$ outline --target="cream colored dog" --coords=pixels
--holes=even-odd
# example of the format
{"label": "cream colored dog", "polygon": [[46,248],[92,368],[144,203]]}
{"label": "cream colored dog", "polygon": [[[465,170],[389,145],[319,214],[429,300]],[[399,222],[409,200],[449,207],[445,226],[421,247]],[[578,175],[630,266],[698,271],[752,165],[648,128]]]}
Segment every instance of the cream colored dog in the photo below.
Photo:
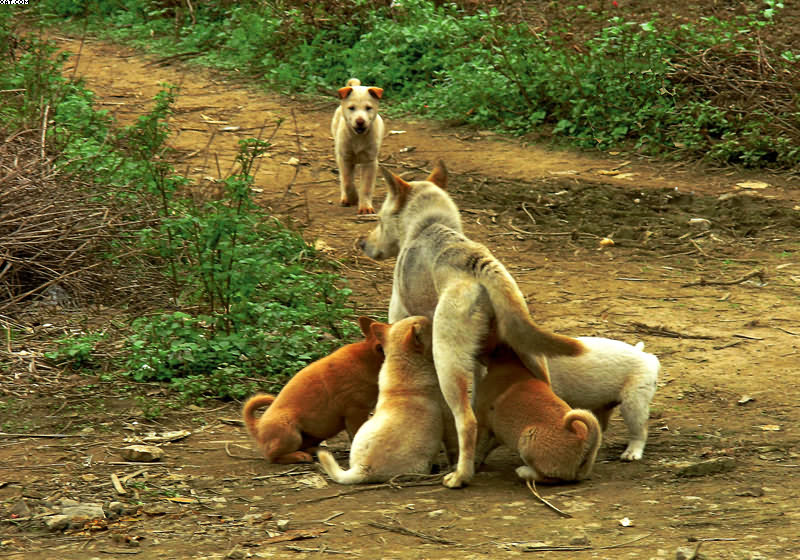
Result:
{"label": "cream colored dog", "polygon": [[[341,192],[341,204],[346,207],[358,203],[358,214],[373,214],[372,196],[378,165],[378,157],[384,133],[384,125],[381,117],[378,113],[379,103],[383,93],[382,88],[362,86],[358,79],[352,78],[347,82],[347,86],[339,89],[338,94],[341,102],[332,119],[331,130],[334,140],[335,156],[339,171]],[[360,189],[356,190],[355,181],[355,173],[356,165],[361,165],[362,171]]]}
{"label": "cream colored dog", "polygon": [[550,386],[542,380],[534,378],[511,349],[502,344],[491,354],[487,374],[477,385],[475,409],[478,422],[477,456],[479,465],[489,452],[500,443],[518,451],[524,464],[515,471],[521,478],[538,482],[577,481],[587,478],[591,472],[602,440],[602,431],[596,417],[587,410],[573,409],[553,392]]}
{"label": "cream colored dog", "polygon": [[373,416],[362,425],[352,441],[349,470],[342,470],[332,455],[323,449],[317,453],[324,471],[337,483],[348,484],[386,481],[399,474],[429,473],[433,462],[441,447],[444,430],[444,403],[438,385],[432,357],[432,323],[424,317],[410,317],[390,326],[379,324],[373,325],[373,332],[384,348],[385,360],[380,372],[378,401]]}
{"label": "cream colored dog", "polygon": [[591,409],[605,431],[612,411],[618,404],[629,433],[628,446],[621,455],[621,459],[627,461],[641,459],[648,435],[647,428],[650,403],[655,392],[660,366],[658,358],[652,354],[643,351],[643,342],[633,346],[620,341],[594,337],[579,337],[578,339],[588,350],[578,357],[548,357],[552,389],[572,407]]}
{"label": "cream colored dog", "polygon": [[433,321],[433,356],[441,390],[455,419],[459,450],[456,470],[444,477],[444,484],[452,489],[466,484],[473,477],[477,424],[470,400],[471,386],[484,369],[477,358],[493,341],[506,343],[517,353],[533,376],[548,382],[548,371],[544,355],[580,355],[583,345],[575,339],[552,333],[537,326],[531,318],[525,299],[511,275],[486,247],[463,236],[459,210],[444,189],[447,182],[447,170],[440,161],[426,180],[409,183],[383,169],[389,192],[378,214],[379,224],[361,244],[366,254],[375,259],[396,258],[389,313],[390,323],[411,315],[424,315]]}

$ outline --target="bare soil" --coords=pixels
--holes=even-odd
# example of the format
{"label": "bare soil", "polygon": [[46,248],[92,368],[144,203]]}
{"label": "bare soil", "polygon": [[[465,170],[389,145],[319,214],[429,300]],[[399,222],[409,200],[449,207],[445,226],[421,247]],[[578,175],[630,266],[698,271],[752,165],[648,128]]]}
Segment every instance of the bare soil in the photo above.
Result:
{"label": "bare soil", "polygon": [[[463,213],[467,234],[489,246],[515,276],[540,324],[566,334],[640,340],[662,360],[662,374],[651,411],[650,438],[641,462],[621,463],[627,433],[618,415],[612,421],[591,480],[574,485],[539,487],[543,496],[572,517],[567,519],[542,505],[515,477],[516,458],[509,451],[497,451],[467,489],[447,490],[436,480],[406,481],[391,485],[340,487],[322,477],[315,465],[272,466],[259,457],[238,420],[237,402],[172,410],[159,386],[146,391],[148,407],[164,403],[159,420],[149,420],[127,389],[86,377],[64,377],[45,384],[23,353],[14,367],[15,383],[4,385],[0,405],[0,555],[12,558],[267,558],[320,558],[335,554],[361,558],[501,558],[533,553],[561,558],[674,558],[679,546],[718,559],[800,558],[798,482],[798,393],[795,379],[800,363],[800,181],[788,176],[705,169],[696,164],[655,162],[629,154],[591,154],[553,150],[505,139],[486,132],[406,119],[385,118],[390,132],[382,151],[383,162],[408,178],[422,178],[439,157],[451,171],[451,190]],[[268,94],[201,69],[170,65],[114,45],[59,38],[64,49],[80,54],[74,74],[84,77],[100,103],[125,124],[148,109],[161,81],[181,85],[170,143],[180,156],[178,167],[213,192],[213,179],[230,171],[238,139],[273,133],[277,119],[284,119],[256,173],[260,201],[341,263],[359,313],[386,317],[393,262],[375,262],[360,254],[353,243],[375,223],[338,204],[338,185],[328,123],[337,102]],[[41,523],[60,498],[131,506],[115,518],[51,533]],[[146,465],[123,462],[118,449],[149,433],[185,429],[192,435],[164,446],[163,461]],[[721,458],[722,471],[682,477],[683,466]],[[342,461],[347,457],[347,443],[343,436],[328,443]],[[110,475],[126,480],[126,495],[116,493]],[[56,328],[81,327],[77,311],[73,320]],[[385,191],[382,182],[376,189],[378,205]]]}

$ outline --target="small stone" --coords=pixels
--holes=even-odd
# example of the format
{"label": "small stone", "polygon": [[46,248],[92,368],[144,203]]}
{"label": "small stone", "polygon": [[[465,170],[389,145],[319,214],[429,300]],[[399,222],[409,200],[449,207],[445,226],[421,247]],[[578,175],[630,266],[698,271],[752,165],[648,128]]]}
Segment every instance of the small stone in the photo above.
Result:
{"label": "small stone", "polygon": [[108,511],[116,514],[120,514],[125,510],[127,506],[122,502],[117,501],[113,501],[108,504]]}
{"label": "small stone", "polygon": [[735,460],[730,457],[721,457],[717,458],[693,463],[680,469],[676,472],[676,476],[683,477],[697,477],[731,471],[735,468],[736,464]]}
{"label": "small stone", "polygon": [[68,498],[61,498],[61,499],[57,501],[57,504],[62,507],[72,507],[80,505],[80,502],[76,500]]}
{"label": "small stone", "polygon": [[86,427],[81,430],[80,429],[80,433],[85,435],[94,433],[96,431],[94,427]]}
{"label": "small stone", "polygon": [[590,542],[589,538],[585,535],[579,535],[575,536],[570,539],[569,544],[573,546],[589,546]]}
{"label": "small stone", "polygon": [[121,452],[123,458],[128,461],[139,462],[152,462],[160,460],[163,457],[164,453],[163,449],[155,446],[143,445],[131,445],[122,449]]}
{"label": "small stone", "polygon": [[44,522],[46,527],[51,531],[55,532],[64,530],[69,526],[70,520],[68,516],[58,514],[60,515],[54,515],[46,518]]}
{"label": "small stone", "polygon": [[22,499],[14,504],[9,513],[16,518],[25,517],[31,516],[32,512],[25,499]]}
{"label": "small stone", "polygon": [[67,507],[62,509],[62,514],[66,516],[72,524],[81,523],[89,520],[106,518],[104,510],[100,505],[94,504],[82,504],[82,505]]}
{"label": "small stone", "polygon": [[442,509],[437,509],[439,510],[434,510],[427,513],[427,517],[434,519],[440,517],[446,513],[446,510]]}
{"label": "small stone", "polygon": [[695,549],[692,547],[678,547],[676,551],[676,555],[675,556],[676,560],[693,560],[695,557]]}
{"label": "small stone", "polygon": [[281,531],[285,531],[289,528],[290,520],[278,520],[276,523],[277,528]]}
{"label": "small stone", "polygon": [[763,488],[759,487],[754,487],[752,488],[744,488],[736,491],[735,494],[736,496],[747,497],[760,497],[764,496],[765,492]]}

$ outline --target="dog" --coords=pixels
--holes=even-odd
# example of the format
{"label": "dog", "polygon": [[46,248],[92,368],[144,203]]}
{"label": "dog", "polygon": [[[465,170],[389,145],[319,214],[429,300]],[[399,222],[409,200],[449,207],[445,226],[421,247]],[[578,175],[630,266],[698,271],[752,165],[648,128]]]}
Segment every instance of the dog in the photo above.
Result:
{"label": "dog", "polygon": [[[362,86],[358,79],[352,78],[347,82],[347,86],[339,89],[340,106],[335,111],[331,125],[331,130],[334,141],[335,157],[339,171],[341,194],[341,205],[346,206],[358,205],[358,214],[373,214],[372,195],[378,167],[378,157],[384,134],[384,123],[378,112],[380,100],[383,94],[383,88]],[[357,163],[361,165],[363,170],[360,188],[357,192],[355,185],[355,171]]]}
{"label": "dog", "polygon": [[587,410],[573,409],[553,392],[547,383],[531,375],[514,352],[505,345],[498,345],[490,356],[487,374],[477,382],[475,411],[478,422],[478,433],[476,451],[478,465],[482,464],[489,452],[500,443],[518,451],[524,465],[515,470],[520,478],[537,482],[579,481],[589,477],[602,441],[602,431],[596,417]]}
{"label": "dog", "polygon": [[391,325],[375,324],[371,329],[384,348],[385,360],[379,375],[378,401],[373,415],[357,432],[351,446],[348,470],[343,470],[332,455],[323,449],[318,452],[318,458],[324,471],[335,481],[341,484],[383,482],[402,474],[428,474],[442,446],[446,407],[439,388],[432,355],[432,322],[424,317],[410,317]]}
{"label": "dog", "polygon": [[648,433],[647,428],[650,403],[655,393],[660,367],[658,357],[643,351],[644,344],[640,341],[635,347],[620,341],[594,337],[578,337],[587,351],[579,357],[547,357],[553,390],[572,407],[591,409],[598,419],[603,430],[607,428],[609,417],[618,404],[629,433],[628,445],[620,457],[624,462],[642,459]]}
{"label": "dog", "polygon": [[[312,454],[321,441],[329,439],[345,428],[352,439],[362,424],[367,420],[377,401],[378,391],[378,375],[384,359],[382,346],[373,333],[373,325],[381,325],[366,317],[359,317],[359,325],[365,337],[362,341],[346,345],[329,355],[309,365],[293,376],[276,397],[268,394],[254,395],[243,406],[244,423],[269,462],[278,464],[309,463],[314,461]],[[259,407],[270,406],[259,419],[253,414]]]}
{"label": "dog", "polygon": [[440,160],[425,181],[407,182],[381,167],[390,190],[378,214],[378,226],[359,244],[369,258],[380,259],[396,257],[388,321],[395,322],[410,315],[421,315],[433,320],[433,357],[441,389],[454,418],[458,441],[458,462],[455,470],[444,477],[445,487],[456,488],[466,484],[473,477],[477,423],[469,400],[474,380],[484,371],[478,357],[495,342],[505,342],[519,355],[532,375],[545,382],[549,380],[545,355],[579,355],[583,350],[581,343],[575,339],[545,331],[533,322],[523,295],[511,275],[486,247],[463,236],[459,210],[446,191],[447,169]]}

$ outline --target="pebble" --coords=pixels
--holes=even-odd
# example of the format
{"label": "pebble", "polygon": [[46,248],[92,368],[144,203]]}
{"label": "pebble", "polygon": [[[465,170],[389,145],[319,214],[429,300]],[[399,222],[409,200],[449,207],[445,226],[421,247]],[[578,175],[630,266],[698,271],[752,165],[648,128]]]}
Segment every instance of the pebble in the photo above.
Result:
{"label": "pebble", "polygon": [[66,515],[59,514],[47,517],[44,521],[45,525],[49,530],[54,532],[63,530],[67,528],[70,524],[70,518]]}
{"label": "pebble", "polygon": [[690,464],[681,468],[676,472],[676,476],[683,477],[694,477],[705,476],[730,471],[734,469],[736,465],[736,461],[730,457],[721,457],[703,461]]}
{"label": "pebble", "polygon": [[121,454],[124,459],[128,461],[139,462],[151,462],[160,460],[164,456],[164,451],[160,447],[145,445],[131,445],[121,449]]}

